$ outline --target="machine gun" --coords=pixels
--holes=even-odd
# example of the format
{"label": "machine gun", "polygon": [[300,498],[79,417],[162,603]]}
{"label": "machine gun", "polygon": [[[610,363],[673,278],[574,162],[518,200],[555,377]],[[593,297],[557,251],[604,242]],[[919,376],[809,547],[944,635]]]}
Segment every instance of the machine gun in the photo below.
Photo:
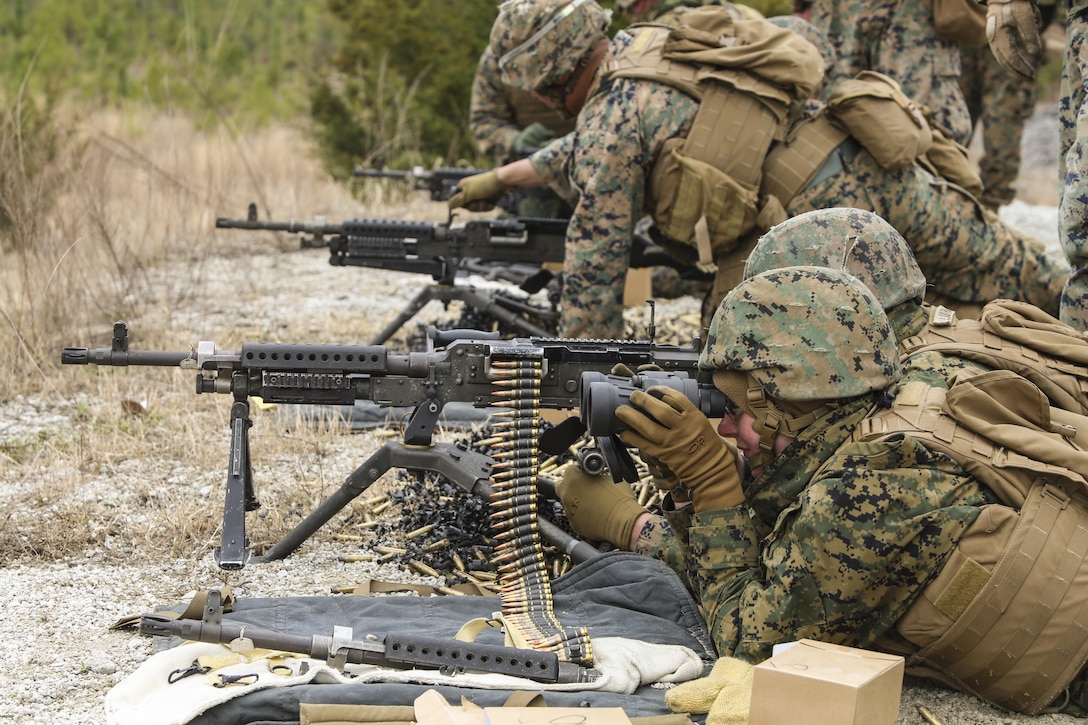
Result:
{"label": "machine gun", "polygon": [[[428,170],[419,165],[409,170],[401,170],[361,168],[354,169],[353,174],[357,177],[402,179],[411,181],[413,189],[428,192],[431,201],[446,202],[458,191],[458,182],[467,177],[484,173],[487,169],[447,167]],[[506,193],[496,201],[496,206],[511,214],[516,214],[521,194],[515,189]]]}
{"label": "machine gun", "polygon": [[[327,223],[322,216],[311,222],[291,220],[283,222],[257,220],[256,204],[250,203],[246,219],[216,218],[216,228],[287,232],[301,235],[300,247],[329,249],[329,265],[369,267],[430,275],[435,283],[423,288],[371,343],[382,345],[431,301],[449,302],[457,300],[523,334],[541,337],[554,335],[558,325],[558,292],[549,295],[549,308],[487,290],[455,283],[458,273],[468,272],[515,285],[529,296],[550,285],[555,275],[541,266],[546,263],[563,264],[568,220],[532,218],[474,219],[456,227],[452,222],[440,223],[366,218],[347,219],[340,223]],[[667,265],[680,271],[684,277],[711,278],[668,253],[656,239],[636,232],[632,240],[630,265],[633,269]]]}
{"label": "machine gun", "polygon": [[[347,664],[368,664],[397,669],[434,668],[449,676],[470,670],[506,674],[548,683],[591,682],[600,674],[597,670],[560,660],[556,653],[464,641],[417,634],[370,634],[356,640],[350,627],[334,626],[332,635],[298,635],[278,632],[242,623],[222,621],[223,599],[220,590],[210,590],[204,607],[201,621],[154,614],[141,615],[139,626],[140,634],[166,637],[175,636],[188,641],[225,644],[243,640],[249,646],[299,654],[324,661],[341,672]],[[199,670],[180,670],[171,674],[171,682]]]}
{"label": "machine gun", "polygon": [[523,334],[545,336],[554,334],[558,323],[557,298],[547,308],[485,289],[455,283],[457,273],[492,265],[535,265],[538,273],[525,277],[519,288],[529,296],[547,286],[553,275],[539,266],[545,263],[563,263],[567,220],[522,218],[471,220],[462,225],[426,222],[362,218],[347,219],[340,223],[328,223],[320,216],[310,223],[292,220],[283,222],[257,220],[256,204],[250,204],[246,219],[217,218],[216,228],[277,231],[302,235],[301,248],[328,248],[330,265],[367,267],[431,275],[435,283],[427,286],[408,303],[402,312],[379,333],[372,344],[383,344],[430,301],[450,302],[457,299]]}
{"label": "machine gun", "polygon": [[[251,557],[244,514],[259,507],[254,492],[248,437],[251,425],[249,396],[258,396],[269,403],[347,405],[365,399],[381,406],[413,407],[400,440],[390,440],[346,477],[343,485],[262,556],[262,560],[283,559],[392,467],[441,473],[468,492],[488,496],[493,459],[466,446],[432,441],[434,428],[446,403],[469,403],[478,408],[491,408],[501,367],[524,362],[539,363],[539,406],[568,411],[581,406],[585,375],[596,382],[621,362],[632,370],[649,365],[675,377],[696,379],[687,395],[710,417],[723,415],[728,402],[706,378],[697,380],[698,338],[689,346],[663,345],[648,341],[579,340],[552,338],[499,339],[499,334],[465,330],[440,331],[429,327],[426,351],[397,354],[380,345],[245,343],[238,352],[217,349],[212,342],[202,342],[188,352],[130,351],[127,325],[115,323],[111,348],[64,348],[60,360],[65,364],[120,366],[178,366],[196,371],[196,392],[233,394],[230,417],[231,443],[226,481],[222,542],[213,554],[221,569],[241,569]],[[596,471],[608,466],[615,479],[637,480],[632,459],[613,431],[597,436]],[[538,521],[542,538],[559,547],[577,563],[597,555],[597,551],[542,518]],[[581,407],[582,420],[566,428],[558,437],[601,428],[585,417],[591,414],[610,416],[612,412],[598,403]],[[550,447],[559,448],[566,442],[551,442]]]}

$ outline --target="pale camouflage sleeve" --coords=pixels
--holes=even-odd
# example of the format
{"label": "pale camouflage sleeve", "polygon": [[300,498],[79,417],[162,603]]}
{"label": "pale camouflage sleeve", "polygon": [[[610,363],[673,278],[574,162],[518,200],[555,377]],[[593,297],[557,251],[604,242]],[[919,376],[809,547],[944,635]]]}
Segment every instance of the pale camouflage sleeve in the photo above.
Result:
{"label": "pale camouflage sleeve", "polygon": [[[652,515],[645,523],[638,536],[633,551],[639,554],[660,560],[686,579],[681,544],[674,534],[671,516]],[[686,530],[686,521],[680,525],[682,530]]]}
{"label": "pale camouflage sleeve", "polygon": [[985,501],[978,485],[947,457],[931,453],[910,437],[897,442],[847,445],[832,461],[823,477],[808,485],[765,536],[745,507],[697,513],[688,532],[687,563],[719,654],[757,661],[770,656],[774,644],[804,638],[862,647],[869,646],[890,630],[934,572],[938,571],[964,530],[974,520]]}
{"label": "pale camouflage sleeve", "polygon": [[561,313],[561,334],[568,337],[620,338],[623,334],[623,295],[634,225],[643,214],[646,186],[655,157],[666,139],[686,135],[698,106],[695,100],[672,87],[653,82],[616,80],[593,96],[581,112],[571,145],[570,176],[573,190],[578,194],[578,202],[568,228]]}
{"label": "pale camouflage sleeve", "polygon": [[574,132],[552,141],[546,146],[533,154],[529,157],[532,167],[557,194],[573,207],[577,205],[577,193],[570,183],[570,168],[571,152],[574,141]]}
{"label": "pale camouflage sleeve", "polygon": [[1060,307],[1060,320],[1082,331],[1088,330],[1088,80],[1088,0],[1073,0],[1067,8],[1067,42],[1062,71],[1059,119],[1059,181],[1061,185],[1059,204],[1059,237],[1062,248],[1073,269],[1073,274],[1063,289]]}
{"label": "pale camouflage sleeve", "polygon": [[515,111],[510,102],[500,78],[500,73],[497,62],[489,49],[485,49],[479,61],[472,88],[470,103],[470,127],[479,151],[497,158],[506,158],[510,156],[515,138],[520,129],[515,121]]}

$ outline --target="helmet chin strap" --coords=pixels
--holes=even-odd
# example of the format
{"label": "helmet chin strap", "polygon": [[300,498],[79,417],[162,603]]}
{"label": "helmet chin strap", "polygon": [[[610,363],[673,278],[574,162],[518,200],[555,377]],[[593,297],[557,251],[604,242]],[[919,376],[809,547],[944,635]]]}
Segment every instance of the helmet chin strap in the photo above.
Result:
{"label": "helmet chin strap", "polygon": [[777,435],[783,434],[794,439],[806,427],[827,413],[834,406],[823,402],[792,403],[778,400],[767,395],[758,380],[748,372],[732,370],[717,370],[713,376],[714,385],[736,405],[737,409],[754,416],[753,429],[759,436],[759,451],[747,460],[751,469],[767,465],[776,455],[774,448]]}
{"label": "helmet chin strap", "polygon": [[788,412],[780,402],[771,398],[750,378],[751,386],[748,390],[748,407],[755,419],[753,427],[760,437],[760,451],[748,463],[753,468],[767,465],[776,455],[774,448],[776,439],[779,433],[795,439],[803,429],[810,425],[831,410],[832,406],[825,404],[820,404],[805,412]]}

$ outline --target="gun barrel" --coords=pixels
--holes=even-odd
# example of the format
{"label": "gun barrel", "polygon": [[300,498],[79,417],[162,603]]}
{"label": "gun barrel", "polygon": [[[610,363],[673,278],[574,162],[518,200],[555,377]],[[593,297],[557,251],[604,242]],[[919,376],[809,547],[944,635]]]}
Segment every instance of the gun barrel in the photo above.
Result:
{"label": "gun barrel", "polygon": [[244,219],[216,218],[216,228],[275,231],[294,233],[305,233],[318,235],[339,233],[341,228],[340,224],[327,224],[321,219],[310,222],[291,220],[285,222],[263,221]]}
{"label": "gun barrel", "polygon": [[186,360],[196,361],[194,352],[136,351],[121,351],[105,348],[66,347],[62,349],[61,358],[62,364],[121,366],[155,366],[172,367],[179,366]]}
{"label": "gun barrel", "polygon": [[413,172],[408,170],[391,170],[363,168],[354,168],[353,175],[359,177],[388,178],[410,178],[414,176]]}

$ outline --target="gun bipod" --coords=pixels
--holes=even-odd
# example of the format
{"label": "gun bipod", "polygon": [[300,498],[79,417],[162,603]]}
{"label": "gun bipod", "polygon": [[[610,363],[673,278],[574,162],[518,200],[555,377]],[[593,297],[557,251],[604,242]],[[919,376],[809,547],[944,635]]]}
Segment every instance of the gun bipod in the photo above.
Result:
{"label": "gun bipod", "polygon": [[[347,476],[343,484],[278,542],[254,561],[265,562],[282,559],[291,554],[322,526],[392,468],[433,472],[444,476],[466,491],[487,498],[493,491],[488,479],[494,462],[490,457],[461,445],[439,442],[424,446],[408,445],[401,441],[389,441]],[[538,525],[542,538],[565,553],[577,564],[601,554],[594,547],[568,534],[552,522],[539,518]]]}
{"label": "gun bipod", "polygon": [[[541,337],[549,337],[555,335],[559,316],[557,311],[534,307],[526,303],[468,285],[451,285],[429,284],[422,289],[405,307],[377,336],[371,344],[382,345],[431,301],[439,301],[447,304],[452,301],[461,301],[479,313],[492,316],[501,323],[524,334]],[[552,326],[550,330],[529,320],[529,315],[541,317]]]}

